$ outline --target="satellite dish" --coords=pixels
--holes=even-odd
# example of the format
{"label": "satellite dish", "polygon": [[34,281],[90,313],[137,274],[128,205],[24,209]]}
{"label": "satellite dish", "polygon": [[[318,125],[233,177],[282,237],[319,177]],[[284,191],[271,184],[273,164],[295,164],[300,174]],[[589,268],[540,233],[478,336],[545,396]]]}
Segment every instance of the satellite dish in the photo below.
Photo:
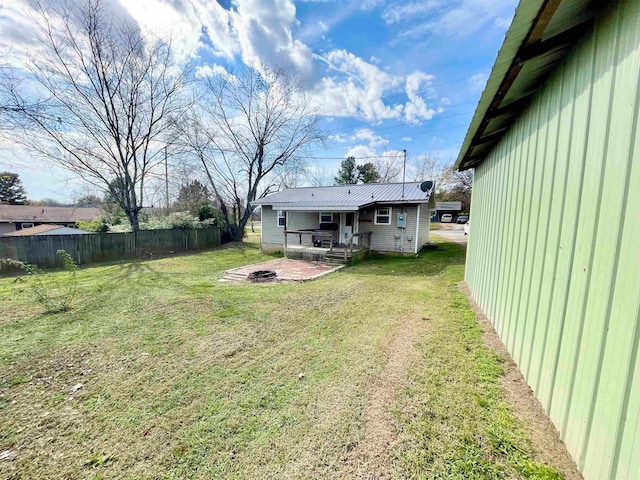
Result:
{"label": "satellite dish", "polygon": [[433,186],[433,182],[431,181],[424,181],[426,182],[422,182],[419,187],[421,190],[422,191],[426,193],[427,192],[431,190]]}

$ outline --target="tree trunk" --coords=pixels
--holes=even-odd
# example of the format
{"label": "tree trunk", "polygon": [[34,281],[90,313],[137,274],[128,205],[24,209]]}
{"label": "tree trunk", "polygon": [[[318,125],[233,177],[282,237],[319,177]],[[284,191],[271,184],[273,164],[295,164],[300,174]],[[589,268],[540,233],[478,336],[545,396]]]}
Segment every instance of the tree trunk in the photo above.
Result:
{"label": "tree trunk", "polygon": [[136,211],[125,211],[126,214],[130,223],[132,230],[132,232],[137,233],[139,230],[139,219],[138,212]]}

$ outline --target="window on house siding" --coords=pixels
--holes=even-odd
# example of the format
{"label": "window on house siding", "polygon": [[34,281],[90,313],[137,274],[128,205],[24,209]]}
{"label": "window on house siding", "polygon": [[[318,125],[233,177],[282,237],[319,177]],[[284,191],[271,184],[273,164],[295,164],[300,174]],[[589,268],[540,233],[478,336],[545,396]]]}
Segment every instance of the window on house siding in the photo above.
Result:
{"label": "window on house siding", "polygon": [[320,215],[320,223],[332,223],[333,221],[333,213],[329,212],[321,212]]}
{"label": "window on house siding", "polygon": [[384,208],[376,208],[375,215],[374,224],[379,225],[391,225],[391,207],[386,207]]}
{"label": "window on house siding", "polygon": [[286,212],[283,210],[278,210],[277,219],[277,223],[279,227],[285,227],[286,225]]}

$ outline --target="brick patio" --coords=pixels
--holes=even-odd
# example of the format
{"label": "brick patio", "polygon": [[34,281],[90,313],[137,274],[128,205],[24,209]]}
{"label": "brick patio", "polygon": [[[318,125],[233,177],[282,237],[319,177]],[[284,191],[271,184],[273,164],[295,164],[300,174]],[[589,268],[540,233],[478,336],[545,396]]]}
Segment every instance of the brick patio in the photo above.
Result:
{"label": "brick patio", "polygon": [[320,262],[314,262],[281,258],[265,262],[241,267],[233,269],[227,270],[221,280],[226,281],[244,281],[250,273],[260,270],[272,270],[276,272],[277,276],[276,281],[284,282],[291,281],[304,281],[311,280],[338,270],[344,267],[343,265],[333,265]]}

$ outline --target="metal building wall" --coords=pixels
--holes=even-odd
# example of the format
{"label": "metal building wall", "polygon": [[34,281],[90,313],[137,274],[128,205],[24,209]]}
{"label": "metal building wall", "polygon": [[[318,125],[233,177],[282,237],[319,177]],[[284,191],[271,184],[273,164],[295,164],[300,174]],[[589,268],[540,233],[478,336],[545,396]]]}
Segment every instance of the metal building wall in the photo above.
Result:
{"label": "metal building wall", "polygon": [[558,430],[586,479],[640,479],[640,363],[638,353],[640,334],[640,131],[638,125],[640,97],[640,1],[634,0],[614,2],[598,17],[593,33],[581,41],[555,72],[476,171],[466,277],[472,295],[489,318]]}

